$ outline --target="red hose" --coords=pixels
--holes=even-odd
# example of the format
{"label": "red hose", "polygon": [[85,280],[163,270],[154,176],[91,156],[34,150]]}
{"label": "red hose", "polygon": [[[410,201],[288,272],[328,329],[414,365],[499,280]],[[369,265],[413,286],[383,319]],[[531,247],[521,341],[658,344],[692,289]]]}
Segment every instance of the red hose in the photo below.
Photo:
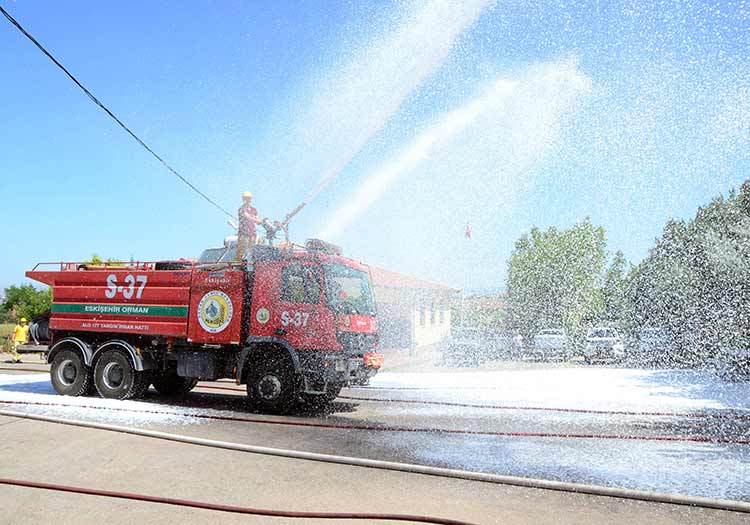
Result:
{"label": "red hose", "polygon": [[[446,406],[468,408],[506,410],[545,411],[605,415],[649,416],[660,417],[675,417],[706,418],[736,420],[750,420],[750,414],[715,414],[703,412],[661,412],[587,409],[552,407],[539,407],[523,405],[490,405],[424,400],[418,400],[387,398],[376,398],[339,395],[337,399],[392,403],[416,404]],[[200,384],[196,388],[231,391],[244,393],[244,389]]]}
{"label": "red hose", "polygon": [[[701,412],[687,412],[683,413],[677,412],[635,411],[586,409],[551,407],[540,407],[521,405],[489,405],[423,400],[409,400],[389,398],[373,398],[341,395],[337,398],[350,400],[363,401],[448,406],[464,408],[470,408],[504,410],[544,411],[606,415],[649,416],[658,417],[680,417],[737,420],[750,420],[750,415],[736,414],[716,414]],[[209,385],[198,385],[198,388],[239,392],[244,392],[244,389]],[[0,370],[11,370],[47,373],[46,370],[15,368],[0,368]],[[220,382],[234,383],[234,381],[222,381]],[[368,389],[376,390],[375,386]]]}
{"label": "red hose", "polygon": [[381,520],[426,523],[444,525],[474,525],[469,522],[445,518],[415,515],[397,514],[359,513],[348,512],[344,513],[326,512],[286,511],[245,507],[147,495],[142,494],[113,491],[23,480],[0,478],[1,484],[105,497],[140,501],[217,511],[251,515],[307,519],[358,520]]}
{"label": "red hose", "polygon": [[337,425],[307,421],[286,421],[241,417],[185,413],[151,410],[144,410],[116,407],[107,407],[91,405],[0,400],[0,404],[39,406],[68,407],[152,414],[173,415],[184,417],[202,419],[240,422],[260,424],[346,430],[421,433],[450,434],[508,437],[568,438],[573,439],[611,439],[626,440],[716,443],[750,445],[750,440],[715,437],[711,436],[659,435],[595,434],[559,433],[504,431],[484,431],[457,429],[448,429],[424,427],[379,426],[365,425]]}
{"label": "red hose", "polygon": [[[626,411],[622,410],[607,410],[549,407],[540,407],[520,405],[487,405],[423,400],[386,399],[339,395],[338,398],[352,400],[397,403],[434,405],[471,408],[506,410],[547,411],[590,414],[609,415],[648,416],[728,419],[743,420],[750,420],[750,414],[715,414],[703,412],[687,412],[683,413],[675,412]],[[201,388],[213,388],[228,389],[223,387],[206,387]]]}

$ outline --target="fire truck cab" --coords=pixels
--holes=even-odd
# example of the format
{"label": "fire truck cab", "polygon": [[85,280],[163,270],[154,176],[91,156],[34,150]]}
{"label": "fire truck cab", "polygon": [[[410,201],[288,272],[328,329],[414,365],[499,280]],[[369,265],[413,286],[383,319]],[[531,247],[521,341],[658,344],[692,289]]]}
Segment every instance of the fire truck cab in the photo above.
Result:
{"label": "fire truck cab", "polygon": [[377,352],[377,320],[368,266],[344,257],[336,246],[317,240],[309,240],[304,247],[255,245],[251,261],[235,264],[231,240],[222,248],[205,250],[198,261],[164,261],[152,263],[113,263],[109,264],[55,263],[60,269],[48,270],[42,262],[26,276],[52,286],[54,296],[50,321],[51,341],[48,354],[52,383],[58,393],[65,395],[93,394],[120,399],[140,396],[152,385],[164,395],[188,392],[200,381],[229,377],[246,386],[250,405],[260,411],[275,413],[287,411],[299,400],[331,402],[346,384],[365,382],[382,365],[382,357]]}

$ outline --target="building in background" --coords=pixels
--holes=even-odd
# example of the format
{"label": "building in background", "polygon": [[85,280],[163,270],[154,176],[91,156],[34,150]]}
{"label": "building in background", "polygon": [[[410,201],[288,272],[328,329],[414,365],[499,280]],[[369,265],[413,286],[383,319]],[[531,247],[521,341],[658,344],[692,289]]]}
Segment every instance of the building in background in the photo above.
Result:
{"label": "building in background", "polygon": [[440,342],[450,334],[451,320],[451,307],[457,299],[460,291],[451,287],[377,267],[371,267],[374,292],[378,313],[378,331],[380,335],[380,347],[385,349],[392,348],[412,348],[430,345]]}

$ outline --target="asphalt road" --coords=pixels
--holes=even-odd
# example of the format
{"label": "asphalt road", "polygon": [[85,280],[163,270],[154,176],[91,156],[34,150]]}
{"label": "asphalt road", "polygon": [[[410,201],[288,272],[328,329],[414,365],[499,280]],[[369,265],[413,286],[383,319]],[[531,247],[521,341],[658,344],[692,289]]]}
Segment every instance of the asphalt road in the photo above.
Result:
{"label": "asphalt road", "polygon": [[[463,370],[433,373],[385,373],[377,377],[369,388],[347,389],[328,411],[305,409],[285,417],[249,413],[244,404],[243,390],[230,382],[201,383],[195,391],[180,401],[160,399],[152,390],[144,401],[121,402],[88,398],[71,399],[54,395],[47,377],[29,372],[0,370],[0,400],[45,403],[73,403],[122,409],[117,411],[78,407],[0,405],[5,408],[86,420],[101,421],[241,443],[497,473],[691,495],[750,501],[750,484],[747,473],[750,454],[750,408],[750,388],[744,384],[723,384],[705,373],[692,371],[654,371],[596,367],[551,367],[541,364],[523,369],[479,372]],[[254,421],[206,420],[197,415],[217,415]],[[570,409],[600,411],[607,413],[574,412]],[[719,440],[723,442],[696,442],[689,439]],[[296,423],[327,425],[323,427],[300,426]],[[353,426],[369,428],[327,428]],[[449,403],[480,406],[455,406]]]}

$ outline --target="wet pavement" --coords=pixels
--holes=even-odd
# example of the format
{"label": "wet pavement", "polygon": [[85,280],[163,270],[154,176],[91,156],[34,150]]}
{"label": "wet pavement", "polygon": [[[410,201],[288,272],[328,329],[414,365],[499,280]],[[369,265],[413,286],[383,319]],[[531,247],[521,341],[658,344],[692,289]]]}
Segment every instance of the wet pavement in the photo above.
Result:
{"label": "wet pavement", "polygon": [[[551,367],[542,364],[517,370],[478,371],[460,370],[425,373],[381,373],[368,387],[345,389],[339,399],[325,412],[308,407],[288,416],[253,415],[244,404],[243,388],[228,382],[204,383],[182,400],[164,400],[152,390],[144,400],[123,402],[93,398],[66,398],[55,395],[47,376],[29,372],[0,370],[0,400],[77,405],[68,407],[0,404],[7,409],[156,429],[240,443],[439,466],[495,473],[691,495],[750,501],[750,445],[743,443],[750,441],[750,384],[721,382],[705,371],[677,370],[648,370],[600,367]],[[253,420],[249,421],[204,419],[199,415],[215,415]],[[721,440],[725,442],[696,442],[689,439]],[[296,423],[328,425],[323,427],[300,426]],[[572,412],[568,410],[604,411],[609,413]]]}

